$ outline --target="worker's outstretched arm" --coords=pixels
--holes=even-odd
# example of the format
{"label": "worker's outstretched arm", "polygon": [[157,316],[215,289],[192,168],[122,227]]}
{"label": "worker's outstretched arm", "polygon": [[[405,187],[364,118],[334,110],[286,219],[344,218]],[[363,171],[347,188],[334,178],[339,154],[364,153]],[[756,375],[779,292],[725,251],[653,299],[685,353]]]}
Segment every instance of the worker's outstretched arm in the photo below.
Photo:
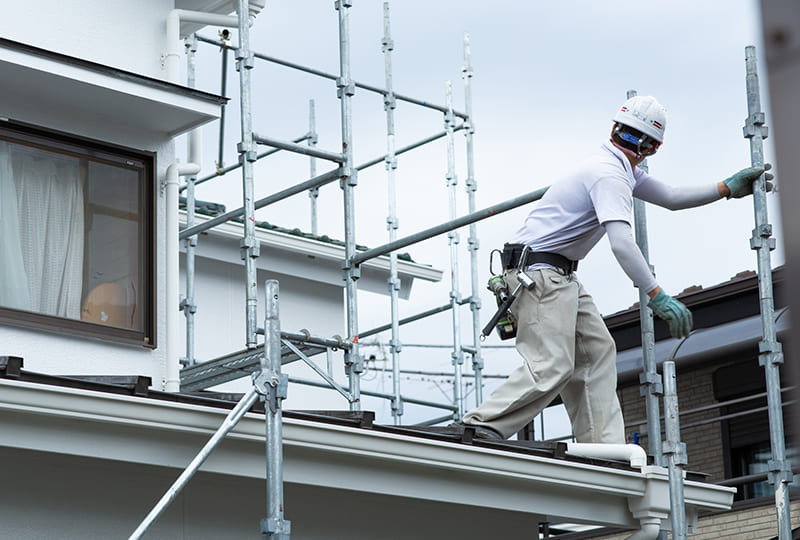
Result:
{"label": "worker's outstretched arm", "polygon": [[[752,194],[752,183],[771,166],[768,163],[764,168],[758,167],[745,168],[726,179],[720,182],[696,186],[686,186],[676,187],[670,186],[650,177],[638,185],[634,191],[634,196],[640,199],[671,210],[677,210],[704,205],[718,200],[724,197],[731,198],[739,198]],[[772,185],[769,181],[774,177],[767,172],[767,191],[771,190]]]}
{"label": "worker's outstretched arm", "polygon": [[680,302],[663,292],[657,283],[633,238],[631,226],[625,221],[610,221],[603,224],[607,233],[613,254],[624,271],[629,276],[636,286],[645,291],[651,299],[649,305],[655,314],[667,322],[671,333],[676,338],[689,336],[693,323],[691,312]]}

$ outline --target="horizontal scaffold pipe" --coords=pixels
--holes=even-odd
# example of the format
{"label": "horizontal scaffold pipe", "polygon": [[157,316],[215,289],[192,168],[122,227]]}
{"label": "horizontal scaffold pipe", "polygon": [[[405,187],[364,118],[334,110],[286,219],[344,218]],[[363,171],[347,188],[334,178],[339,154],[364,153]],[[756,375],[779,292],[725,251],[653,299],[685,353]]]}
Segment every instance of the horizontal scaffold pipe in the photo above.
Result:
{"label": "horizontal scaffold pipe", "polygon": [[[266,55],[257,52],[253,52],[255,57],[266,61],[332,80],[338,80],[338,76],[330,73]],[[447,107],[433,104],[426,101],[395,93],[392,93],[396,100],[403,101],[445,113],[448,111]],[[389,92],[385,89],[354,81],[354,86],[365,90],[384,95],[388,95]],[[199,41],[234,50],[237,48],[219,40],[207,38],[197,35],[198,42]],[[455,116],[464,119],[468,118],[466,113],[454,111]]]}
{"label": "horizontal scaffold pipe", "polygon": [[[401,400],[405,403],[409,403],[431,407],[455,411],[457,408],[453,405],[434,402],[401,396]],[[293,377],[289,377],[289,381],[293,383],[316,387],[333,389],[326,383],[297,378]],[[360,394],[365,395],[391,400],[395,397],[391,394],[376,392],[361,389]]]}
{"label": "horizontal scaffold pipe", "polygon": [[[399,155],[422,146],[431,142],[433,142],[446,136],[448,132],[442,131],[441,132],[396,150],[395,152],[395,156]],[[385,162],[387,156],[386,154],[380,157],[364,163],[356,167],[357,171],[361,171],[372,166]],[[454,128],[454,131],[462,130],[466,127],[465,124],[460,124]]]}
{"label": "horizontal scaffold pipe", "polygon": [[[401,325],[406,324],[436,314],[452,309],[452,304],[446,304],[441,306],[434,308],[428,310],[406,318],[399,320],[397,324]],[[391,328],[391,323],[390,323],[360,333],[358,337],[363,338],[382,332]]]}
{"label": "horizontal scaffold pipe", "polygon": [[[296,185],[259,200],[254,203],[254,208],[259,209],[307,190],[327,184],[336,180],[341,177],[341,169],[337,168],[321,175],[315,177],[305,182]],[[244,215],[244,208],[242,207],[219,216],[207,221],[183,230],[180,234],[180,239],[185,239],[197,234]]]}
{"label": "horizontal scaffold pipe", "polygon": [[[224,175],[242,167],[241,162],[219,169],[214,173],[199,179],[195,180],[195,186]],[[281,151],[281,148],[273,148],[257,155],[256,159],[259,160]],[[293,140],[292,143],[299,143],[308,140],[310,137],[309,133],[304,135]],[[186,189],[188,185],[183,185],[178,188],[182,191]]]}
{"label": "horizontal scaffold pipe", "polygon": [[343,154],[323,150],[310,146],[305,146],[288,141],[281,140],[253,133],[253,139],[256,143],[266,145],[296,153],[328,160],[341,164],[344,160]]}
{"label": "horizontal scaffold pipe", "polygon": [[[281,338],[293,342],[316,344],[335,349],[349,349],[353,346],[348,342],[340,338],[339,339],[325,338],[314,336],[306,332],[295,333],[283,331],[281,331]],[[259,333],[263,333],[263,329],[259,329]]]}
{"label": "horizontal scaffold pipe", "polygon": [[482,220],[540,199],[547,190],[549,186],[472,213],[439,225],[369,250],[358,253],[351,258],[351,264],[359,265],[366,261],[406,247],[450,231]]}

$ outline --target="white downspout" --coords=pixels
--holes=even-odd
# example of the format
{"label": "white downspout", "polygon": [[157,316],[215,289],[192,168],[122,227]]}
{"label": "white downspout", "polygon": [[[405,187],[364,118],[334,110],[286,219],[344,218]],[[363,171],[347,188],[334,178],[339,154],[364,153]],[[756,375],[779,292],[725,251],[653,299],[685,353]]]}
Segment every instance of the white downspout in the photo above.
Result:
{"label": "white downspout", "polygon": [[643,448],[637,445],[631,444],[584,443],[567,443],[567,455],[571,455],[579,457],[602,459],[611,459],[628,461],[633,468],[641,468],[647,464],[647,455]]}
{"label": "white downspout", "polygon": [[180,388],[180,365],[178,353],[179,311],[180,298],[179,285],[179,236],[178,213],[178,176],[196,175],[200,170],[200,166],[196,163],[179,164],[174,162],[166,171],[165,194],[167,205],[165,230],[166,236],[166,262],[165,266],[166,276],[166,334],[164,390],[170,392],[177,392]]}
{"label": "white downspout", "polygon": [[[165,209],[166,259],[165,267],[166,279],[165,293],[166,303],[166,336],[163,384],[163,390],[170,392],[180,391],[179,333],[179,308],[180,302],[179,279],[179,235],[178,216],[179,200],[178,177],[198,174],[201,170],[202,134],[199,128],[191,132],[189,138],[189,163],[182,164],[174,163],[167,168],[165,183]],[[170,12],[167,18],[167,50],[164,61],[168,81],[179,85],[181,48],[180,31],[181,21],[227,27],[238,27],[238,17],[176,9]],[[252,24],[254,16],[251,12],[250,23]]]}
{"label": "white downspout", "polygon": [[624,540],[655,540],[659,535],[661,528],[660,529],[661,520],[657,518],[642,518],[640,522],[641,529],[628,537]]}

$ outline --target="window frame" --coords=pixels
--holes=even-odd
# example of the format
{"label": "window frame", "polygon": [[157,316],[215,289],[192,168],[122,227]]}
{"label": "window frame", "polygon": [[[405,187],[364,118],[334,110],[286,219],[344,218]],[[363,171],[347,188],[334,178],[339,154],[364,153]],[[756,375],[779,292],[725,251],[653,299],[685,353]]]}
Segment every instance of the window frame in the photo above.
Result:
{"label": "window frame", "polygon": [[103,161],[115,161],[134,160],[141,163],[144,177],[138,188],[138,200],[142,223],[140,230],[139,250],[142,272],[141,294],[142,310],[144,315],[142,330],[135,330],[4,307],[0,306],[0,324],[72,336],[78,336],[155,349],[157,345],[157,328],[156,235],[157,225],[156,152],[140,150],[33,125],[7,118],[0,118],[0,134],[35,144],[46,150],[55,152],[64,151],[77,152],[96,159],[101,153]]}

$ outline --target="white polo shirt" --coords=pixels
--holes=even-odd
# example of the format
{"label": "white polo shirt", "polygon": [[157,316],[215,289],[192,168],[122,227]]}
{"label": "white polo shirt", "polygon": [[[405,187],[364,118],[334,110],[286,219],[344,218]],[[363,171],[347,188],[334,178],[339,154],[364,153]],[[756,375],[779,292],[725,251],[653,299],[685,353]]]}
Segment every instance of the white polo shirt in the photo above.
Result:
{"label": "white polo shirt", "polygon": [[609,143],[604,143],[597,154],[581,164],[575,170],[552,185],[525,220],[521,228],[514,235],[509,242],[529,245],[532,250],[557,253],[573,260],[582,260],[606,233],[602,224],[611,221],[623,221],[632,225],[632,205],[634,189],[653,178],[639,168],[632,169],[629,161],[621,151]]}

